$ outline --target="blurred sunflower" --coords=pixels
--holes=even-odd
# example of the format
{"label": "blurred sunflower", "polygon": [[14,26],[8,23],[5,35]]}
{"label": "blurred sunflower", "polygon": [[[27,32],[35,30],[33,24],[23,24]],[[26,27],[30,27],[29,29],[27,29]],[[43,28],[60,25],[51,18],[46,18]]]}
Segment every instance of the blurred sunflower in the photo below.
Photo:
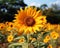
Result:
{"label": "blurred sunflower", "polygon": [[14,26],[13,22],[7,22],[5,23],[6,27],[6,30],[9,31],[13,29],[14,28],[13,24]]}
{"label": "blurred sunflower", "polygon": [[48,34],[43,41],[45,43],[49,42],[50,38],[50,36]]}
{"label": "blurred sunflower", "polygon": [[17,42],[22,43],[25,41],[24,38],[22,38]]}
{"label": "blurred sunflower", "polygon": [[60,35],[56,32],[54,31],[50,34],[53,39],[57,39],[59,36]]}
{"label": "blurred sunflower", "polygon": [[14,38],[13,35],[9,35],[8,37],[7,35],[7,40],[8,42],[12,42],[13,38]]}
{"label": "blurred sunflower", "polygon": [[53,48],[51,44],[49,44],[47,48]]}
{"label": "blurred sunflower", "polygon": [[0,30],[3,30],[5,28],[5,24],[4,23],[0,23]]}
{"label": "blurred sunflower", "polygon": [[53,30],[54,29],[54,25],[53,25],[49,23],[46,24],[46,30],[45,28],[46,32],[48,30]]}
{"label": "blurred sunflower", "polygon": [[19,28],[20,31],[24,31],[24,33],[28,33],[29,31],[29,33],[34,32],[37,30],[39,31],[39,28],[42,27],[43,27],[43,26],[46,22],[46,16],[42,16],[42,12],[40,11],[41,10],[37,11],[37,8],[29,7],[25,7],[24,11],[21,7],[20,10],[19,12],[18,10],[18,14],[15,14],[15,20],[12,20],[16,23],[14,25]]}

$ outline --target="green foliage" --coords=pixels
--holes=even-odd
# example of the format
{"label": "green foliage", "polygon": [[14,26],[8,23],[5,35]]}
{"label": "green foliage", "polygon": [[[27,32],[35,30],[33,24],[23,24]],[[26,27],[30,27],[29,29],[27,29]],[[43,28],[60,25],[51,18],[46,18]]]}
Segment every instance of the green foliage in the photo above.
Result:
{"label": "green foliage", "polygon": [[9,45],[8,48],[28,48],[28,44],[26,43],[13,43]]}
{"label": "green foliage", "polygon": [[39,7],[43,10],[46,9],[47,6],[48,8],[47,4],[43,4]]}
{"label": "green foliage", "polygon": [[6,41],[5,38],[6,40],[6,35],[3,35],[0,30],[0,43],[6,42]]}
{"label": "green foliage", "polygon": [[20,7],[24,7],[27,6],[24,2],[24,0],[0,0],[0,22],[6,22],[7,21],[12,22],[12,20],[13,20],[15,15],[13,15],[17,13],[17,10],[21,9],[20,8]]}

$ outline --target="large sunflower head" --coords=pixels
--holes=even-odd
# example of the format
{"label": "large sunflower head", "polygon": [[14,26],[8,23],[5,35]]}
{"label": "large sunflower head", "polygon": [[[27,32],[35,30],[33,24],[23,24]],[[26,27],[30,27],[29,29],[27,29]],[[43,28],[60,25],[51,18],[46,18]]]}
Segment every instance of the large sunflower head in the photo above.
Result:
{"label": "large sunflower head", "polygon": [[24,33],[36,32],[34,31],[39,30],[39,27],[43,27],[43,26],[46,22],[46,16],[42,16],[42,14],[41,10],[38,10],[37,12],[37,8],[29,7],[25,7],[24,11],[21,7],[19,11],[18,9],[18,14],[15,14],[15,18],[14,23],[15,21],[15,26],[19,28],[20,31],[24,31]]}

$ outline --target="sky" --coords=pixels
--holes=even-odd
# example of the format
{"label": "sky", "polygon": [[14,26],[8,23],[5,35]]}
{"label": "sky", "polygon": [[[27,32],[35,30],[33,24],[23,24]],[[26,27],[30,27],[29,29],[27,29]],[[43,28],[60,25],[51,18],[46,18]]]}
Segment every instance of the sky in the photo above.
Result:
{"label": "sky", "polygon": [[43,4],[47,4],[49,8],[51,5],[51,4],[55,4],[55,3],[60,6],[60,0],[24,0],[25,3],[30,6],[34,6],[39,7]]}

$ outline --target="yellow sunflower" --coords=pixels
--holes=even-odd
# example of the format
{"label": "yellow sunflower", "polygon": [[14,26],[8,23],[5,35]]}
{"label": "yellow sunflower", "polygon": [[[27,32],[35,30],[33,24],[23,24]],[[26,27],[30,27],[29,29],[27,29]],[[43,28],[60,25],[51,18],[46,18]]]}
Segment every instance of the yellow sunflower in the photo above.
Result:
{"label": "yellow sunflower", "polygon": [[48,34],[43,41],[45,43],[46,43],[50,40],[50,36]]}
{"label": "yellow sunflower", "polygon": [[3,30],[5,28],[5,24],[4,23],[0,23],[0,30]]}
{"label": "yellow sunflower", "polygon": [[50,34],[53,39],[57,39],[59,36],[60,35],[56,32],[54,31]]}
{"label": "yellow sunflower", "polygon": [[15,25],[11,22],[7,22],[5,23],[6,27],[6,30],[9,31],[15,28],[14,27],[13,25]]}
{"label": "yellow sunflower", "polygon": [[17,42],[22,43],[26,40],[23,38],[22,38]]}
{"label": "yellow sunflower", "polygon": [[47,48],[53,48],[52,45],[49,44]]}
{"label": "yellow sunflower", "polygon": [[52,25],[53,24],[47,23],[45,27],[47,28],[45,29],[46,31],[49,30],[53,30],[54,28],[54,26]]}
{"label": "yellow sunflower", "polygon": [[14,24],[18,29],[19,27],[19,31],[25,31],[23,32],[27,34],[29,31],[29,33],[34,32],[37,30],[39,31],[39,28],[44,26],[44,25],[46,22],[46,16],[42,16],[42,12],[40,11],[41,10],[37,11],[37,8],[29,7],[25,7],[24,11],[21,7],[20,11],[18,11],[18,14],[15,14],[15,20],[13,20],[15,24]]}
{"label": "yellow sunflower", "polygon": [[8,42],[12,42],[13,38],[14,38],[13,35],[9,35],[8,37],[7,35],[7,40]]}

